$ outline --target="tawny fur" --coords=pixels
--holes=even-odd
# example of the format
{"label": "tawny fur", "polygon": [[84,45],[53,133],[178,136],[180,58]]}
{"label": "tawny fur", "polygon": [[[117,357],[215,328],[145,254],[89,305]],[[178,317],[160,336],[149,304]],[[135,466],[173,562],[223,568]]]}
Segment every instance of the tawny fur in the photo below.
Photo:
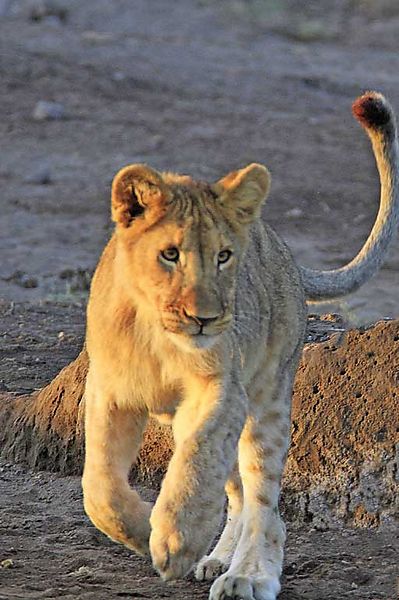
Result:
{"label": "tawny fur", "polygon": [[[319,297],[318,280],[324,292],[348,291],[351,268],[346,270],[343,283],[340,274],[327,275],[298,269],[284,243],[259,218],[261,205],[268,193],[270,180],[266,167],[254,164],[230,174],[213,185],[194,181],[190,177],[158,173],[144,165],[132,165],[119,171],[112,185],[112,214],[117,226],[94,275],[88,308],[87,345],[90,361],[86,392],[86,455],[83,483],[85,509],[95,525],[110,537],[141,553],[150,552],[156,569],[165,580],[185,576],[197,562],[197,579],[216,579],[210,591],[210,599],[275,600],[280,588],[285,529],[278,510],[280,482],[290,439],[290,406],[293,382],[304,339],[306,316],[304,288],[311,297]],[[397,224],[397,143],[392,111],[382,96],[372,93],[355,105],[355,111],[370,135],[380,171],[385,209],[378,217],[373,240],[360,259],[373,267],[381,258]],[[128,483],[128,474],[137,455],[149,414],[172,423],[176,447],[154,508],[142,501]],[[210,556],[206,556],[223,512],[225,487],[229,501],[227,521],[223,534]],[[352,288],[359,283],[354,275]]]}

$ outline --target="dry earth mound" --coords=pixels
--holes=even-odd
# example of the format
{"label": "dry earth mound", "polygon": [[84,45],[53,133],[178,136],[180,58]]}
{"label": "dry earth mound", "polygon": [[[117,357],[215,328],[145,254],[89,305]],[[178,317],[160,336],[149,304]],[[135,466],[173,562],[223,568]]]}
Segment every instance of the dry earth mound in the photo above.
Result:
{"label": "dry earth mound", "polygon": [[306,345],[296,379],[293,402],[292,442],[285,473],[285,498],[289,508],[320,527],[341,519],[361,526],[375,526],[399,513],[399,320],[387,322],[382,321],[368,329],[352,330],[343,335],[335,334],[325,343]]}

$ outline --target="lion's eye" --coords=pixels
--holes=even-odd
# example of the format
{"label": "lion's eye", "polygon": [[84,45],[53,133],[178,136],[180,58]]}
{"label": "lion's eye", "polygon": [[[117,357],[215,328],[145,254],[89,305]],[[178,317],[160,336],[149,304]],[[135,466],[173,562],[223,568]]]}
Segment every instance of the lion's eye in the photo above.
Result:
{"label": "lion's eye", "polygon": [[227,249],[226,250],[222,250],[218,255],[218,264],[222,264],[227,263],[232,255],[232,251]]}
{"label": "lion's eye", "polygon": [[169,262],[171,262],[176,263],[179,259],[179,250],[175,247],[170,247],[160,252],[160,254],[163,259]]}

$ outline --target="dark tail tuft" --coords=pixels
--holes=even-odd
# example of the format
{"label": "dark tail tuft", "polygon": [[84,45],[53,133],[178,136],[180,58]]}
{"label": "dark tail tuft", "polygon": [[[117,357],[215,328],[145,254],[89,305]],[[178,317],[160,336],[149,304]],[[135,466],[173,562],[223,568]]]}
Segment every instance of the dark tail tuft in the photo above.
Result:
{"label": "dark tail tuft", "polygon": [[354,115],[361,124],[366,128],[381,129],[390,123],[393,119],[393,115],[390,107],[383,95],[376,92],[366,92],[365,94],[359,97],[353,102],[352,109]]}

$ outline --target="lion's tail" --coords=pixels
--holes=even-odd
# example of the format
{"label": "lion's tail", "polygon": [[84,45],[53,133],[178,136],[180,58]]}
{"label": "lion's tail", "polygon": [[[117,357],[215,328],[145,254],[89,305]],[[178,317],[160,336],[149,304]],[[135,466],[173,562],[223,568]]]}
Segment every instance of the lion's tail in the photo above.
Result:
{"label": "lion's tail", "polygon": [[394,113],[392,108],[383,95],[373,91],[366,93],[354,101],[352,109],[354,115],[364,128],[370,138],[380,177],[381,191],[379,211],[375,222],[367,241],[354,259],[346,265],[338,269],[326,271],[301,267],[302,277],[307,298],[312,301],[319,301],[344,295],[354,291],[367,281],[378,269],[386,256],[390,244],[398,228],[399,220],[399,189],[398,140]]}

